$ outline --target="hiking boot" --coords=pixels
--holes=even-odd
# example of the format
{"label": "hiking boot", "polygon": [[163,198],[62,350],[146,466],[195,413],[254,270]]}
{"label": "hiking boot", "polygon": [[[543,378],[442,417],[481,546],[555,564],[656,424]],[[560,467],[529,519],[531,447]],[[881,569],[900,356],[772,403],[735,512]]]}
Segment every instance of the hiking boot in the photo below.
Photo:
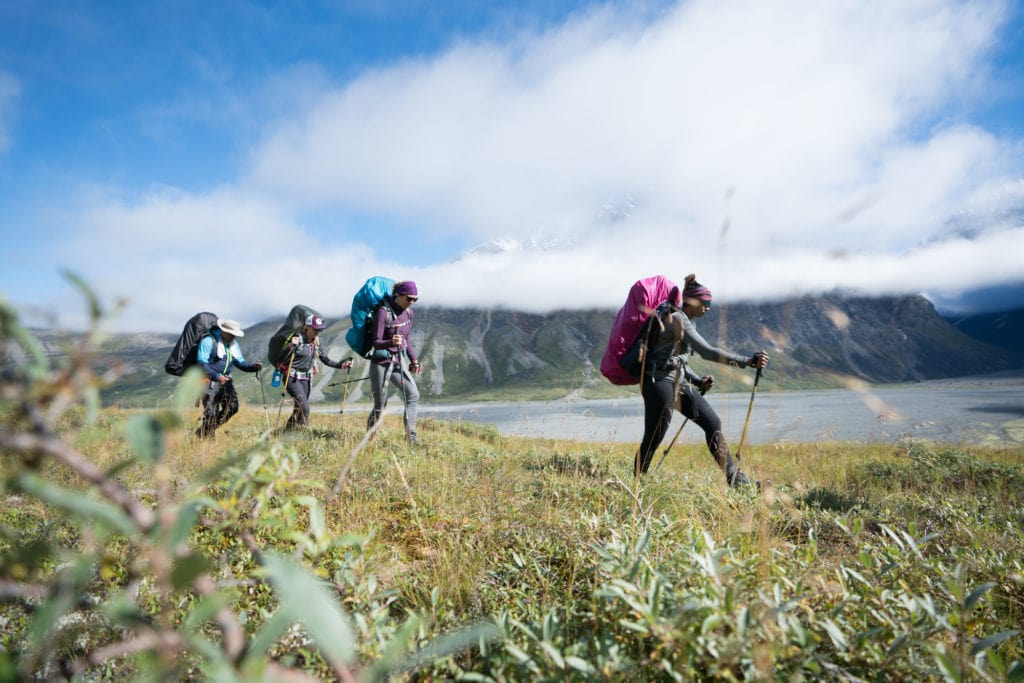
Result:
{"label": "hiking boot", "polygon": [[419,445],[418,437],[416,432],[408,432],[406,439],[407,443],[411,446],[415,446]]}
{"label": "hiking boot", "polygon": [[760,490],[760,483],[750,479],[746,474],[738,470],[738,467],[728,479],[728,483],[731,488],[742,488],[750,486],[755,486]]}

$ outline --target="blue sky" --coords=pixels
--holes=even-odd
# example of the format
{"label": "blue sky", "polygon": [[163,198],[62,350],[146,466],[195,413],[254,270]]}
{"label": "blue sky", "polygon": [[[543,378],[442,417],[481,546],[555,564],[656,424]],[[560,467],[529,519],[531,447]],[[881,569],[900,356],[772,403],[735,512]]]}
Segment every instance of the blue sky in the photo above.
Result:
{"label": "blue sky", "polygon": [[65,267],[82,275],[106,301],[127,301],[114,324],[118,329],[176,331],[191,313],[208,309],[250,325],[304,302],[332,317],[346,315],[353,291],[369,275],[418,280],[425,303],[547,310],[570,306],[618,306],[630,282],[647,274],[696,272],[721,301],[770,299],[839,288],[870,294],[923,292],[947,307],[1021,297],[1024,269],[1024,11],[1020,3],[710,0],[680,2],[445,2],[298,2],[0,2],[0,293],[33,320],[80,327],[86,307],[59,274]]}

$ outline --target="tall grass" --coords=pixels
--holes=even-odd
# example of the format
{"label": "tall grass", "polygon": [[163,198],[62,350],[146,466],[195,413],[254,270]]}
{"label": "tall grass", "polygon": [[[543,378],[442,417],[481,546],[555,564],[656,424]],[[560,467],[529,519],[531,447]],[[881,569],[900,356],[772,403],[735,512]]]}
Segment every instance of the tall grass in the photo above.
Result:
{"label": "tall grass", "polygon": [[[200,489],[225,510],[225,520],[244,520],[230,506],[257,499],[262,523],[256,531],[260,544],[294,555],[330,582],[353,619],[367,672],[383,657],[383,643],[404,633],[425,655],[391,674],[414,679],[515,680],[829,679],[834,680],[1023,680],[1024,669],[1019,629],[1024,620],[1024,453],[1020,449],[954,448],[914,442],[896,444],[778,444],[745,448],[743,467],[763,482],[762,493],[730,491],[702,445],[677,445],[660,468],[637,483],[632,476],[633,446],[503,437],[491,428],[429,420],[420,422],[421,447],[406,446],[399,416],[388,415],[374,441],[357,451],[365,429],[362,416],[314,414],[310,429],[266,436],[264,414],[246,407],[210,441],[196,440],[187,426],[198,414],[186,410],[185,425],[170,433],[164,464],[182,500]],[[273,600],[237,539],[238,527],[227,523],[216,529],[197,529],[191,542],[218,565],[220,579],[241,585],[235,605],[250,630],[266,620]],[[114,468],[128,453],[122,436],[135,411],[103,409],[91,423],[74,413],[62,425],[71,443],[103,468]],[[8,535],[2,550],[43,535],[81,542],[53,511],[8,496],[0,510]],[[270,656],[319,678],[332,672],[300,629],[279,638]],[[482,621],[496,625],[496,635],[432,653],[432,645]],[[18,652],[29,623],[7,608],[3,647]],[[155,488],[152,469],[132,465],[116,473],[130,490]],[[238,468],[229,477],[202,476],[224,454],[235,454]],[[111,583],[133,563],[114,543],[109,550]],[[59,465],[43,463],[45,477],[66,486],[82,486]],[[330,493],[349,457],[355,457],[336,498]],[[312,535],[317,509],[305,500],[323,503],[323,529]],[[129,676],[131,665],[109,671]]]}

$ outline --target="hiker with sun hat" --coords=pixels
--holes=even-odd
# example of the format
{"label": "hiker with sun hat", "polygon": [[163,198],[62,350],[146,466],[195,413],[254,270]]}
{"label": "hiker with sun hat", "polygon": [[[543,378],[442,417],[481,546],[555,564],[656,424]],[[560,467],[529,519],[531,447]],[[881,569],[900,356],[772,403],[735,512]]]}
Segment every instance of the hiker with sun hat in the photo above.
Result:
{"label": "hiker with sun hat", "polygon": [[250,363],[246,361],[237,340],[245,335],[238,322],[228,319],[219,318],[216,325],[199,343],[197,350],[197,362],[206,374],[209,385],[202,398],[203,410],[203,420],[196,433],[200,438],[211,438],[215,431],[237,413],[239,406],[239,400],[230,375],[232,368],[236,367],[245,372],[257,372],[263,367],[261,362]]}

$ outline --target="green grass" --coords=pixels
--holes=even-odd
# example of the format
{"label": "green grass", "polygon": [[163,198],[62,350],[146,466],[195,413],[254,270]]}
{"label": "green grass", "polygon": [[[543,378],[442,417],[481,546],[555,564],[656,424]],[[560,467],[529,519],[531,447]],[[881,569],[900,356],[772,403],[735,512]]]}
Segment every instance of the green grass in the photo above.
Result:
{"label": "green grass", "polygon": [[[742,467],[764,483],[763,493],[729,491],[703,446],[677,445],[662,466],[637,484],[631,475],[634,445],[506,438],[488,427],[423,419],[419,429],[422,446],[412,450],[404,444],[400,417],[390,414],[376,440],[356,454],[365,416],[314,415],[311,429],[260,440],[265,424],[262,408],[249,406],[209,441],[195,441],[188,428],[199,412],[187,409],[183,424],[168,432],[162,473],[178,501],[201,493],[223,510],[224,525],[194,531],[190,541],[223,580],[242,581],[234,606],[250,630],[265,622],[275,599],[260,581],[245,590],[257,567],[238,539],[238,525],[249,524],[244,501],[260,501],[256,536],[263,547],[298,554],[312,571],[328,580],[355,623],[360,661],[367,667],[382,659],[382,647],[413,614],[420,619],[414,647],[485,621],[497,626],[493,640],[418,664],[410,678],[488,680],[822,679],[964,680],[985,675],[1000,681],[1023,675],[1021,636],[1012,634],[1024,621],[1024,453],[1019,449],[957,448],[917,443],[886,445],[827,443],[747,446]],[[5,538],[0,544],[8,576],[46,577],[56,571],[59,557],[89,539],[82,526],[43,504],[8,495],[0,506]],[[135,412],[105,408],[91,424],[76,413],[63,423],[67,441],[106,470],[131,454],[122,437]],[[323,658],[301,633],[278,638],[271,657],[323,678],[331,677]],[[90,590],[99,597],[118,588],[134,562],[127,545],[114,542],[104,552],[106,563]],[[16,607],[0,607],[6,652],[23,652],[29,621]],[[152,468],[134,464],[116,472],[130,490],[146,492],[159,486]],[[309,544],[312,509],[302,495],[323,503],[326,529],[317,546]],[[83,484],[63,468],[45,461],[40,470],[52,483],[83,491]],[[213,464],[229,453],[247,474],[204,476]],[[47,538],[65,550],[35,555],[24,550]],[[127,676],[134,670],[130,660],[103,670],[112,677]],[[351,455],[354,459],[335,499],[329,495]],[[106,628],[89,630],[97,643],[110,636]],[[185,599],[167,618],[184,619]]]}

